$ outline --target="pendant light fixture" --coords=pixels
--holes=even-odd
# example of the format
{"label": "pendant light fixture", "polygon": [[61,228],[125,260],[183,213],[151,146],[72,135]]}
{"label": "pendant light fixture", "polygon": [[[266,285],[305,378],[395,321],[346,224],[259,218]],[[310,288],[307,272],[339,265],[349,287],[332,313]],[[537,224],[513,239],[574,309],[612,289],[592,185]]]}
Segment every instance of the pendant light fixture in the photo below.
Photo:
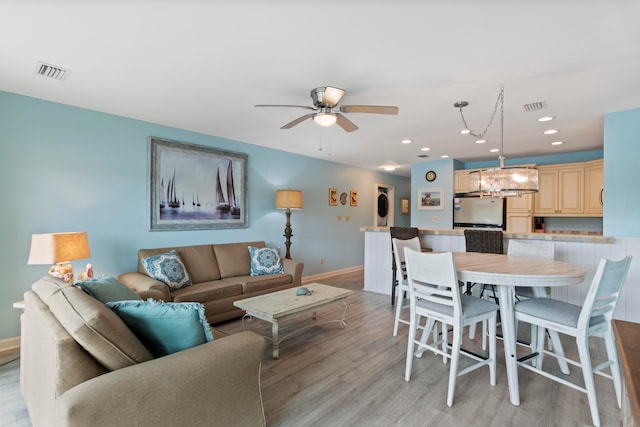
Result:
{"label": "pendant light fixture", "polygon": [[496,112],[500,107],[500,144],[499,167],[483,169],[469,173],[469,194],[474,195],[493,197],[502,197],[517,196],[528,193],[534,193],[538,191],[538,170],[532,167],[504,167],[504,158],[504,88],[502,87],[498,96],[492,115],[486,128],[479,134],[470,129],[463,114],[463,108],[470,104],[466,101],[455,102],[454,107],[458,108],[465,128],[461,133],[469,135],[477,139],[482,139],[493,122]]}

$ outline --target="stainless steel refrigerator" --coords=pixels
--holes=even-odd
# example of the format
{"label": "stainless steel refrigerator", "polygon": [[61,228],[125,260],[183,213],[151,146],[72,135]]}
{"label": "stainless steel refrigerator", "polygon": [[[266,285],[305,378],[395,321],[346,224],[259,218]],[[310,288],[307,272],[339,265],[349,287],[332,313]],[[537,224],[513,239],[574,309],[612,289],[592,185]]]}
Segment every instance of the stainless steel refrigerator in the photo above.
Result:
{"label": "stainless steel refrigerator", "polygon": [[453,220],[454,228],[494,228],[505,229],[506,219],[506,206],[505,199],[501,198],[477,197],[468,197],[464,198],[454,198],[453,209]]}

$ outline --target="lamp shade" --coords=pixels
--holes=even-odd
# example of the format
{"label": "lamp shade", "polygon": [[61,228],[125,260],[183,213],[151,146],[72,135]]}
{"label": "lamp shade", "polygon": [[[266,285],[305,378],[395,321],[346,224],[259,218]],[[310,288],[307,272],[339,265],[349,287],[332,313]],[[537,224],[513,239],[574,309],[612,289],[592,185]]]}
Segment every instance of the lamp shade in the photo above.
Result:
{"label": "lamp shade", "polygon": [[67,233],[32,234],[32,238],[28,264],[32,265],[49,264],[56,264],[91,257],[91,255],[86,232],[71,232]]}
{"label": "lamp shade", "polygon": [[321,126],[326,127],[333,125],[337,121],[337,117],[335,114],[331,113],[317,113],[313,116],[313,121],[314,119],[315,123]]}
{"label": "lamp shade", "polygon": [[286,190],[277,190],[276,196],[276,200],[275,205],[277,209],[287,209],[299,210],[303,208],[303,198],[301,190],[293,190],[290,189]]}
{"label": "lamp shade", "polygon": [[493,197],[501,197],[518,195],[528,193],[533,193],[538,191],[538,170],[534,168],[518,167],[500,167],[471,172],[469,175],[469,194],[489,195]]}

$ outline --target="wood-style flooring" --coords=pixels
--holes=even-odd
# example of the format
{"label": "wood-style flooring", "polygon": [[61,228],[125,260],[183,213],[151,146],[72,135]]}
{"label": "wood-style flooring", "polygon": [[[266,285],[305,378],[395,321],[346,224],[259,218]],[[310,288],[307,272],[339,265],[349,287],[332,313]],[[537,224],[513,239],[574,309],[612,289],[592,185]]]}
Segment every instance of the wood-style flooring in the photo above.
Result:
{"label": "wood-style flooring", "polygon": [[[261,379],[264,407],[268,426],[441,426],[582,426],[592,425],[586,395],[523,369],[519,369],[521,406],[513,406],[509,401],[502,345],[498,340],[497,386],[490,386],[488,368],[481,369],[458,378],[453,408],[446,407],[449,364],[442,363],[442,358],[429,353],[414,361],[411,382],[405,382],[404,377],[408,326],[400,324],[399,337],[392,337],[394,310],[388,296],[363,291],[363,273],[359,272],[323,279],[322,283],[352,289],[357,291],[346,300],[349,306],[346,316],[347,328],[342,329],[335,323],[313,326],[289,337],[280,344],[280,359],[272,360],[269,341],[263,361]],[[28,416],[19,392],[19,360],[0,367],[0,426],[29,426]],[[603,426],[620,426],[621,419],[611,381],[596,376],[601,421]],[[319,310],[317,322],[341,317],[341,305],[336,305]],[[240,319],[216,325],[220,330],[231,333],[244,330]],[[605,346],[601,339],[593,339],[594,364],[600,363],[599,355]],[[266,333],[270,330],[269,324],[256,320],[247,327]],[[478,351],[480,340],[478,336],[475,340],[465,339],[465,347]],[[572,341],[563,341],[566,353],[572,357],[577,353]],[[293,328],[310,321],[304,316],[287,321]],[[570,378],[581,384],[581,372],[573,367]],[[545,360],[545,368],[557,370],[557,364],[549,358]],[[528,328],[521,328],[521,333],[526,335]]]}

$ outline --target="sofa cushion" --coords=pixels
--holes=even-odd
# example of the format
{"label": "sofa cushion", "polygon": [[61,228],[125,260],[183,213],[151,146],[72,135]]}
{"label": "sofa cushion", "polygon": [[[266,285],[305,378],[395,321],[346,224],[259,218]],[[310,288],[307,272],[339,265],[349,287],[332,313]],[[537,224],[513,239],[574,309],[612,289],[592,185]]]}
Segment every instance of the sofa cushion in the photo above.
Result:
{"label": "sofa cushion", "polygon": [[276,274],[281,274],[284,272],[282,263],[278,251],[275,249],[264,247],[266,248],[258,248],[251,246],[248,247],[250,258],[250,276],[258,276]]}
{"label": "sofa cushion", "polygon": [[194,285],[171,292],[173,302],[197,302],[204,303],[209,301],[218,300],[230,297],[238,296],[243,294],[243,286],[237,283],[230,283],[226,281],[218,280],[207,282],[194,284]]}
{"label": "sofa cushion", "polygon": [[248,249],[249,246],[260,248],[265,248],[265,241],[259,242],[250,242],[223,244],[219,244],[213,245],[214,254],[217,260],[221,278],[225,278],[250,275],[250,259]]}
{"label": "sofa cushion", "polygon": [[147,273],[141,262],[142,259],[150,256],[157,255],[167,252],[173,249],[178,253],[188,272],[193,283],[197,283],[220,279],[220,273],[213,249],[211,244],[202,245],[186,246],[171,248],[141,249],[138,252],[138,271],[142,273]]}
{"label": "sofa cushion", "polygon": [[51,311],[71,336],[88,352],[107,369],[114,370],[153,359],[153,356],[122,320],[102,303],[93,298],[80,289],[74,286],[60,288],[58,292],[53,293],[46,301]]}
{"label": "sofa cushion", "polygon": [[102,278],[78,282],[75,284],[81,288],[90,295],[99,301],[105,303],[114,301],[133,300],[141,300],[141,297],[126,286],[113,277],[109,276],[102,276]]}
{"label": "sofa cushion", "polygon": [[192,284],[191,279],[178,253],[173,249],[168,252],[148,257],[141,260],[149,276],[166,284],[171,290],[183,288]]}
{"label": "sofa cushion", "polygon": [[248,294],[266,291],[286,285],[293,286],[291,274],[273,274],[275,275],[253,276],[241,276],[222,280],[230,284],[242,285],[243,294]]}
{"label": "sofa cushion", "polygon": [[159,357],[181,351],[214,340],[213,335],[204,313],[204,306],[199,303],[167,303],[163,301],[148,300],[150,301],[123,301],[107,303],[107,307],[111,308],[130,328],[155,356]]}

